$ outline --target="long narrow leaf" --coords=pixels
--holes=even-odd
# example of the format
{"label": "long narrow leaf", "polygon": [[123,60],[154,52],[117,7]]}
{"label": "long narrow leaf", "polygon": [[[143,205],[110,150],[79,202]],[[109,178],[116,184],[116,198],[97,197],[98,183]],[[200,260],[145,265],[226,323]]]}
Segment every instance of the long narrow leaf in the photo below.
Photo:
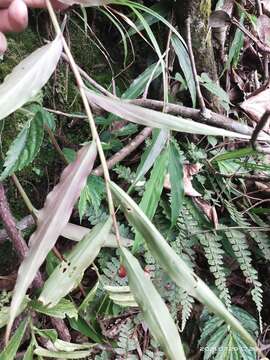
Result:
{"label": "long narrow leaf", "polygon": [[[92,230],[86,227],[70,223],[68,223],[64,228],[62,232],[61,233],[62,236],[68,239],[78,242],[80,241]],[[111,231],[106,238],[103,247],[116,248],[118,247],[116,236]],[[128,247],[132,246],[133,242],[134,241],[128,238],[121,237],[121,244],[126,247]]]}
{"label": "long narrow leaf", "polygon": [[187,119],[156,111],[132,104],[121,100],[109,98],[95,93],[91,91],[87,91],[88,100],[109,112],[111,112],[120,117],[138,124],[155,128],[166,129],[186,133],[199,134],[204,135],[223,136],[241,138],[249,138],[249,136],[230,131],[200,123]]}
{"label": "long narrow leaf", "polygon": [[40,48],[34,52],[13,69],[11,74],[6,78],[4,82],[0,87],[0,121],[12,113],[21,107],[38,93],[42,87],[46,84],[56,67],[62,52],[62,42],[60,37],[57,37],[54,41]]}
{"label": "long narrow leaf", "polygon": [[[167,148],[159,157],[156,162],[151,173],[150,179],[146,182],[145,191],[139,206],[147,217],[152,220],[155,214],[160,198],[163,188],[165,176],[167,171],[168,163],[168,158],[169,154]],[[143,238],[140,232],[136,232],[133,248],[133,252],[136,252],[143,243]]]}
{"label": "long narrow leaf", "polygon": [[159,232],[134,201],[121,189],[115,183],[111,182],[110,186],[114,196],[121,205],[128,220],[143,236],[152,255],[156,258],[163,268],[175,283],[180,287],[184,289],[191,295],[196,298],[209,308],[209,310],[215,313],[222,318],[236,331],[242,336],[249,345],[257,349],[258,349],[256,343],[250,335],[233,315],[229,312],[221,301],[209,288],[187,265],[174,251]]}
{"label": "long narrow leaf", "polygon": [[87,177],[92,170],[97,153],[95,142],[82,148],[79,152],[76,161],[65,168],[59,183],[48,196],[44,207],[39,213],[37,230],[33,234],[30,239],[30,247],[28,255],[24,260],[19,268],[18,275],[11,304],[10,314],[10,318],[6,333],[7,339],[10,333],[11,327],[16,316],[17,311],[21,304],[28,288],[33,280],[39,268],[45,259],[50,250],[52,249],[63,229],[68,222],[70,216],[74,205],[79,197],[81,191],[85,185]]}
{"label": "long narrow leaf", "polygon": [[[101,248],[105,242],[105,240],[108,235],[112,225],[112,221],[110,217],[105,224],[99,224],[95,226],[93,230],[88,233],[73,249],[69,255],[57,266],[47,281],[46,281],[39,299],[45,306],[52,307],[56,305],[61,299],[78,286],[82,279],[85,271],[92,263],[100,252]],[[57,285],[61,283],[61,287]]]}
{"label": "long narrow leaf", "polygon": [[28,325],[28,320],[23,320],[13,336],[10,341],[6,347],[0,355],[0,359],[3,360],[11,360],[15,359],[16,354],[22,340],[25,332]]}
{"label": "long narrow leaf", "polygon": [[121,248],[121,253],[123,261],[128,273],[129,284],[132,292],[143,313],[144,318],[152,333],[159,342],[162,348],[170,360],[182,360],[186,359],[179,334],[176,325],[175,325],[167,307],[151,281],[145,274],[136,258],[125,248]]}

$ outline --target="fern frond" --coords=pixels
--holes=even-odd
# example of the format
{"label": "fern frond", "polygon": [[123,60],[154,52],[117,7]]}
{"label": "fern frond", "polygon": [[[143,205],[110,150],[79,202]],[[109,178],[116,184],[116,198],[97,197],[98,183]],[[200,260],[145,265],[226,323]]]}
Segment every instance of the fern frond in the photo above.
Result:
{"label": "fern frond", "polygon": [[256,305],[259,316],[260,328],[262,328],[261,312],[262,308],[262,284],[259,282],[257,270],[253,268],[252,263],[252,259],[250,250],[247,243],[245,234],[239,231],[235,230],[231,230],[225,232],[228,239],[232,246],[234,253],[242,271],[248,283],[252,284],[253,288],[251,291],[252,299]]}
{"label": "fern frond", "polygon": [[185,328],[186,324],[189,319],[190,318],[194,302],[194,301],[193,297],[188,294],[185,290],[181,289],[180,288],[179,294],[179,298],[182,309],[181,314],[181,332],[183,332]]}
{"label": "fern frond", "polygon": [[133,322],[130,318],[126,323],[121,326],[121,328],[117,342],[117,347],[115,351],[117,355],[121,355],[116,359],[128,359],[132,360],[133,359],[137,359],[136,355],[132,354],[132,352],[137,349],[138,344],[138,340],[136,336],[134,334],[134,324]]}
{"label": "fern frond", "polygon": [[224,302],[229,309],[231,305],[231,299],[228,288],[226,284],[226,277],[224,269],[223,262],[224,250],[222,249],[221,240],[217,234],[213,232],[214,233],[209,233],[198,235],[200,242],[204,249],[206,258],[207,258],[211,273],[212,273],[215,278],[215,283],[217,288],[220,292],[220,298],[224,300]]}

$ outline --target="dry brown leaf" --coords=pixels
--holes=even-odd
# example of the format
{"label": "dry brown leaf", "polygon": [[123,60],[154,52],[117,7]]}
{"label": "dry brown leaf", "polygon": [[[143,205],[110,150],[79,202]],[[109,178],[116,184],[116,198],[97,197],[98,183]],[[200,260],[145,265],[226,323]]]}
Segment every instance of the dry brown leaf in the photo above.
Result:
{"label": "dry brown leaf", "polygon": [[267,89],[249,98],[241,104],[241,108],[250,115],[251,118],[256,121],[259,122],[265,111],[270,109],[270,90],[268,87]]}
{"label": "dry brown leaf", "polygon": [[218,217],[215,206],[210,205],[208,202],[200,198],[195,198],[194,201],[197,205],[203,212],[206,216],[213,224],[215,229],[219,228],[218,227]]}
{"label": "dry brown leaf", "polygon": [[270,44],[270,18],[266,15],[261,15],[258,17],[257,24],[257,30],[260,40],[264,43],[268,45]]}
{"label": "dry brown leaf", "polygon": [[[194,189],[191,181],[193,176],[193,175],[197,174],[201,167],[201,164],[197,163],[198,164],[185,164],[183,170],[184,175],[183,179],[184,185],[184,191],[185,195],[192,197],[201,197],[202,195]],[[165,177],[164,184],[164,188],[170,190],[171,190],[171,187],[169,175],[168,173]]]}

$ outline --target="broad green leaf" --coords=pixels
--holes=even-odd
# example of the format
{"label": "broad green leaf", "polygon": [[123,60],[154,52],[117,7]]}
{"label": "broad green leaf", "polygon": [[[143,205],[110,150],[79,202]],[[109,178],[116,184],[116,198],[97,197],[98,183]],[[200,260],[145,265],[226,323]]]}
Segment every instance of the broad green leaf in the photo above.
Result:
{"label": "broad green leaf", "polygon": [[183,169],[183,163],[181,157],[181,155],[178,150],[174,142],[170,142],[169,147],[169,164],[168,168],[170,180],[171,188],[171,224],[173,227],[176,223],[180,211],[184,196]]}
{"label": "broad green leaf", "polygon": [[150,169],[151,168],[163,149],[167,141],[169,134],[170,133],[166,130],[157,130],[153,132],[153,138],[152,143],[142,156],[141,162],[137,170],[136,177],[133,183],[134,186]]}
{"label": "broad green leaf", "polygon": [[78,318],[78,312],[74,304],[70,301],[66,299],[62,299],[54,306],[49,308],[37,301],[33,301],[29,304],[34,310],[40,313],[47,315],[51,317],[59,318],[63,319],[67,317],[72,318]]}
{"label": "broad green leaf", "polygon": [[222,89],[219,85],[209,78],[208,74],[204,73],[203,72],[199,78],[202,84],[207,90],[215,95],[219,99],[220,103],[226,111],[229,111],[230,109],[230,100],[228,95],[227,92]]}
{"label": "broad green leaf", "polygon": [[[64,228],[61,233],[62,236],[68,239],[79,242],[80,241],[92,230],[89,228],[74,224],[70,223],[68,223]],[[106,238],[103,247],[117,248],[118,246],[115,234],[114,235],[111,231]],[[121,242],[123,246],[128,247],[132,246],[133,242],[133,240],[127,238],[121,237]]]}
{"label": "broad green leaf", "polygon": [[[98,224],[75,246],[67,257],[59,264],[45,283],[39,299],[43,305],[47,306],[50,308],[56,305],[61,299],[78,286],[82,279],[85,271],[92,263],[99,253],[112,226],[112,221],[110,217],[105,224]],[[61,283],[61,286],[56,285]]]}
{"label": "broad green leaf", "polygon": [[192,69],[189,54],[186,48],[181,40],[174,34],[173,33],[171,41],[179,62],[179,64],[182,70],[189,90],[191,96],[193,107],[197,106],[196,105],[196,99],[197,95],[195,83]]}
{"label": "broad green leaf", "polygon": [[32,162],[36,156],[40,149],[43,139],[44,134],[43,119],[42,113],[38,111],[33,118],[27,121],[24,127],[10,146],[5,159],[4,166],[4,170],[0,177],[0,181],[2,181],[8,176],[17,171],[22,169]]}
{"label": "broad green leaf", "polygon": [[95,329],[82,318],[79,316],[78,320],[73,319],[69,319],[69,323],[72,329],[84,335],[93,341],[97,343],[99,343],[103,342],[103,340],[101,336],[97,333]]}
{"label": "broad green leaf", "polygon": [[57,37],[54,41],[40,48],[34,52],[13,69],[12,73],[7,77],[0,87],[0,121],[12,113],[21,107],[38,93],[42,87],[46,84],[56,67],[62,52],[62,42],[61,37]]}
{"label": "broad green leaf", "polygon": [[24,320],[17,329],[15,333],[10,340],[8,344],[1,353],[0,355],[0,359],[3,360],[11,360],[15,359],[16,354],[19,348],[21,342],[23,338],[25,332],[28,325],[28,320]]}
{"label": "broad green leaf", "polygon": [[44,261],[47,255],[54,246],[62,231],[68,222],[73,208],[79,196],[82,189],[85,185],[87,177],[92,170],[97,154],[97,150],[94,142],[90,145],[84,146],[78,153],[76,161],[66,167],[61,176],[59,184],[55,187],[47,197],[44,208],[38,212],[38,217],[37,228],[31,237],[29,243],[29,251],[28,255],[23,261],[19,269],[10,309],[10,317],[7,329],[6,336],[8,337],[17,312],[22,302],[28,288],[32,282],[39,268]]}
{"label": "broad green leaf", "polygon": [[[168,157],[169,153],[168,153],[167,148],[159,157],[156,162],[151,173],[150,179],[147,182],[145,186],[145,191],[142,199],[139,206],[147,217],[152,220],[155,214],[160,198],[163,188],[165,176],[167,171],[168,163]],[[133,247],[133,252],[137,252],[139,248],[144,242],[142,235],[138,232],[136,232]]]}
{"label": "broad green leaf", "polygon": [[161,265],[174,282],[180,287],[186,290],[191,295],[207,306],[209,310],[215,313],[226,321],[230,327],[240,334],[247,343],[257,349],[256,341],[251,336],[243,327],[240,323],[226,308],[222,302],[196,274],[187,265],[175,252],[169,245],[153,224],[145,215],[136,203],[121,189],[115,183],[111,182],[110,186],[114,196],[121,205],[128,220],[142,235],[151,253]]}
{"label": "broad green leaf", "polygon": [[196,134],[233,137],[247,139],[251,137],[249,136],[200,123],[196,122],[192,120],[179,117],[149,109],[120,100],[106,97],[105,96],[96,94],[90,91],[86,91],[89,102],[95,104],[109,112],[111,112],[120,117],[132,122],[142,125],[157,128],[177,131],[179,132]]}
{"label": "broad green leaf", "polygon": [[168,309],[164,302],[149,278],[145,274],[136,258],[125,248],[121,248],[121,253],[123,261],[128,273],[129,285],[132,292],[143,314],[145,320],[150,329],[151,332],[160,344],[162,349],[170,360],[186,359],[185,355],[177,328],[173,321]]}
{"label": "broad green leaf", "polygon": [[85,358],[89,359],[89,356],[92,354],[92,350],[86,351],[73,351],[69,352],[61,351],[51,351],[41,347],[37,347],[34,351],[34,354],[40,356],[48,358],[65,359],[81,359]]}

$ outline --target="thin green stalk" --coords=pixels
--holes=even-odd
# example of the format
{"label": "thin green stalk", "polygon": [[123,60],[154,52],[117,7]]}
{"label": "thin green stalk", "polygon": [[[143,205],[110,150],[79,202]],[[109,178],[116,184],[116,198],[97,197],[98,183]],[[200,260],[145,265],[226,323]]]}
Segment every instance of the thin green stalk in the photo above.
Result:
{"label": "thin green stalk", "polygon": [[13,174],[12,176],[11,174],[12,179],[16,186],[24,202],[32,216],[33,216],[36,221],[37,219],[37,214],[38,210],[34,207],[24,189],[20,182],[15,174]]}
{"label": "thin green stalk", "polygon": [[95,141],[99,155],[102,167],[103,167],[104,177],[110,214],[112,217],[116,238],[119,246],[121,245],[121,241],[115,213],[114,205],[112,196],[109,185],[110,181],[110,176],[102,146],[96,127],[95,123],[90,106],[88,102],[87,97],[85,91],[85,87],[82,78],[72,54],[67,44],[63,35],[55,13],[50,0],[46,0],[46,5],[54,27],[56,34],[61,37],[63,43],[63,47],[68,58],[70,66],[72,70],[77,83],[78,88],[81,96],[88,120],[92,135],[93,141]]}

